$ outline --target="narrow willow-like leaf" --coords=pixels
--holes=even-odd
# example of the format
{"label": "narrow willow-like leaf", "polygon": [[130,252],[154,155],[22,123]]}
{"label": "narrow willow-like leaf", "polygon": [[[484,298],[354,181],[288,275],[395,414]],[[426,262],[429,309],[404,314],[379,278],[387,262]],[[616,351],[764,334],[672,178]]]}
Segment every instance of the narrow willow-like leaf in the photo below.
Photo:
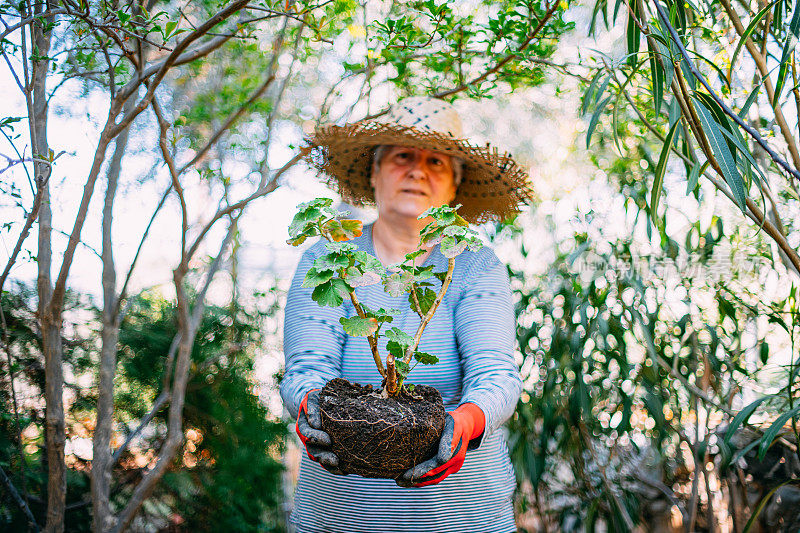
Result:
{"label": "narrow willow-like leaf", "polygon": [[726,182],[729,186],[738,205],[744,211],[746,197],[746,193],[742,179],[737,169],[736,164],[725,137],[720,131],[720,127],[714,119],[711,113],[699,99],[695,98],[695,108],[711,147],[711,149],[718,162],[724,178]]}
{"label": "narrow willow-like leaf", "polygon": [[770,397],[766,396],[761,398],[760,398],[743,408],[734,418],[731,422],[725,435],[724,440],[725,444],[730,444],[731,439],[738,428],[747,422],[747,421],[763,401]]}
{"label": "narrow willow-like leaf", "polygon": [[640,43],[641,33],[635,19],[639,17],[638,8],[638,2],[635,1],[630,4],[631,10],[630,8],[627,29],[627,45],[628,51],[627,62],[630,67],[635,67],[638,61],[638,54]]}
{"label": "narrow willow-like leaf", "polygon": [[702,60],[706,63],[719,75],[720,81],[724,84],[730,89],[730,84],[727,77],[723,71],[714,62],[698,52],[693,50],[688,51],[693,54],[698,58]]}
{"label": "narrow willow-like leaf", "polygon": [[699,180],[699,176],[703,173],[710,163],[707,161],[701,165],[700,163],[695,163],[690,172],[687,179],[687,189],[686,193],[687,195],[694,191],[697,186]]}
{"label": "narrow willow-like leaf", "polygon": [[592,79],[586,91],[585,91],[583,100],[581,108],[581,114],[585,114],[587,112],[590,105],[593,100],[593,97],[598,86],[599,81],[604,72],[603,70],[599,70]]}
{"label": "narrow willow-like leaf", "polygon": [[648,39],[649,58],[651,71],[652,87],[654,107],[657,116],[659,115],[663,100],[664,74],[661,64],[664,59],[659,60],[657,56],[657,51],[651,46],[651,42]]}
{"label": "narrow willow-like leaf", "polygon": [[743,144],[744,140],[741,136],[729,132],[724,129],[720,130],[744,157],[745,162],[748,164],[748,168],[754,169],[763,181],[765,177],[763,173],[747,147]]}
{"label": "narrow willow-like leaf", "polygon": [[777,3],[782,0],[775,0],[765,7],[755,15],[741,37],[734,52],[731,57],[730,65],[728,75],[729,79],[731,78],[733,69],[738,55],[743,45],[755,30],[759,23],[773,7]]}
{"label": "narrow willow-like leaf", "polygon": [[757,98],[762,84],[763,84],[763,79],[762,82],[756,85],[748,96],[739,114],[741,118],[742,117],[746,116],[750,108]]}
{"label": "narrow willow-like leaf", "polygon": [[663,180],[665,173],[667,163],[675,135],[681,122],[677,121],[669,131],[665,139],[655,171],[655,177],[651,193],[651,216],[655,224],[658,225],[657,216],[657,208],[663,186]]}
{"label": "narrow willow-like leaf", "polygon": [[790,24],[780,63],[780,66],[773,99],[773,107],[777,106],[788,72],[790,57],[796,46],[800,35],[800,1],[796,5]]}
{"label": "narrow willow-like leaf", "polygon": [[760,440],[758,455],[759,460],[763,460],[769,447],[770,447],[780,431],[789,419],[800,414],[800,406],[796,406],[796,407],[788,411],[777,418],[764,434]]}
{"label": "narrow willow-like leaf", "polygon": [[601,115],[612,96],[608,96],[599,104],[597,106],[590,120],[587,130],[586,141],[586,145],[587,149],[590,147],[591,137],[598,123],[600,116]]}
{"label": "narrow willow-like leaf", "polygon": [[752,528],[756,523],[758,517],[767,503],[768,503],[777,490],[788,484],[798,484],[800,481],[796,479],[791,479],[781,483],[772,489],[763,497],[754,510],[743,531],[743,533],[749,533]]}

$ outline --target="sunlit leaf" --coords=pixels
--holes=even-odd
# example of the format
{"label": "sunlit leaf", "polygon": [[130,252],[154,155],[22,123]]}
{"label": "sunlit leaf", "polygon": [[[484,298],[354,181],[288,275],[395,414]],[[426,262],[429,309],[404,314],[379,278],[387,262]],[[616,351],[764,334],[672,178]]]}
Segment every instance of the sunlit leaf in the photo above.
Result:
{"label": "sunlit leaf", "polygon": [[730,188],[739,207],[744,210],[746,195],[743,182],[724,136],[720,131],[719,126],[713,118],[711,113],[700,100],[695,100],[695,108],[699,117],[715,157],[720,166],[724,177]]}
{"label": "sunlit leaf", "polygon": [[350,318],[342,317],[339,320],[347,334],[352,336],[361,337],[365,337],[376,332],[378,328],[378,321],[374,318],[369,317],[365,318],[355,316]]}
{"label": "sunlit leaf", "polygon": [[655,224],[657,224],[657,209],[663,186],[663,180],[665,173],[675,134],[681,122],[676,122],[669,131],[665,139],[655,171],[655,177],[651,192],[651,215]]}
{"label": "sunlit leaf", "polygon": [[784,427],[787,421],[800,414],[800,405],[780,415],[765,432],[760,441],[758,456],[759,460],[763,460],[768,450],[779,433]]}
{"label": "sunlit leaf", "polygon": [[329,269],[319,270],[312,266],[307,273],[302,284],[302,287],[307,288],[315,287],[330,280],[334,276],[334,271]]}

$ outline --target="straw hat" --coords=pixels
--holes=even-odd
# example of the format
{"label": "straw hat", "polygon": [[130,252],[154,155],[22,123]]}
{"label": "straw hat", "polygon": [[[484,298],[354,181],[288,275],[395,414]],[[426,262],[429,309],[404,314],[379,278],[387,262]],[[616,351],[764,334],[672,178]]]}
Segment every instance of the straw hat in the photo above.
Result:
{"label": "straw hat", "polygon": [[462,180],[453,203],[464,205],[458,212],[470,222],[500,221],[518,212],[520,204],[529,201],[532,196],[528,175],[507,153],[501,154],[489,145],[477,146],[462,138],[461,120],[455,108],[447,102],[429,97],[409,97],[394,105],[386,115],[373,120],[366,120],[342,126],[330,125],[319,127],[307,141],[309,145],[306,161],[323,173],[322,179],[348,202],[354,205],[374,204],[370,178],[374,148],[379,145],[411,146],[428,149],[461,158],[464,163]]}

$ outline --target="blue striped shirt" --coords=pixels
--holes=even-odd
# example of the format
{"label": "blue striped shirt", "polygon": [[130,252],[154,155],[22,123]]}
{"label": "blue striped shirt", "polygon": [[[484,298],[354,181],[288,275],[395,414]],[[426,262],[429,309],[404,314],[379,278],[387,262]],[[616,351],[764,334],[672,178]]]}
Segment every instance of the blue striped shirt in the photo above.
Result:
{"label": "blue striped shirt", "polygon": [[[506,268],[487,246],[476,252],[466,251],[457,257],[452,282],[445,297],[423,335],[419,350],[438,356],[437,365],[417,365],[409,375],[408,382],[435,386],[439,390],[448,411],[468,401],[479,406],[486,415],[486,427],[480,447],[467,453],[463,467],[438,484],[420,488],[400,488],[391,480],[331,475],[303,454],[298,478],[292,519],[299,532],[485,532],[508,533],[516,530],[511,499],[515,482],[503,431],[497,431],[512,413],[522,388],[514,359],[515,323]],[[321,307],[311,299],[311,290],[300,286],[314,259],[327,252],[320,241],[305,251],[296,271],[287,299],[284,329],[285,374],[279,389],[287,409],[295,415],[304,396],[310,389],[320,388],[333,377],[342,377],[356,383],[379,386],[381,381],[366,339],[346,336],[338,319],[356,314],[348,299],[340,308]],[[407,303],[407,295],[392,297],[378,284],[355,289],[359,300],[372,308],[394,308],[403,311],[390,325],[413,335],[420,320]],[[374,255],[371,224],[367,226],[361,236],[351,241],[361,249]],[[434,264],[434,271],[446,271],[448,262],[436,246],[423,264]],[[385,338],[380,338],[380,352],[385,356]]]}

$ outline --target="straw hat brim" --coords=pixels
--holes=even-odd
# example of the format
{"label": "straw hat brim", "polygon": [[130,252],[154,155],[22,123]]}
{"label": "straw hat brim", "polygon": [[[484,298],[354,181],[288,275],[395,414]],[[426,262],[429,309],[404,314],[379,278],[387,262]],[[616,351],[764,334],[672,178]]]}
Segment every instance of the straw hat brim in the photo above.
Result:
{"label": "straw hat brim", "polygon": [[501,221],[518,213],[521,205],[530,201],[533,196],[528,175],[508,154],[502,154],[490,145],[480,146],[439,133],[393,124],[366,121],[343,126],[329,125],[318,128],[308,140],[306,160],[322,173],[322,179],[346,201],[354,205],[372,205],[374,200],[370,179],[373,150],[378,145],[412,146],[427,149],[462,158],[464,164],[463,177],[453,204],[462,204],[459,214],[472,223]]}

